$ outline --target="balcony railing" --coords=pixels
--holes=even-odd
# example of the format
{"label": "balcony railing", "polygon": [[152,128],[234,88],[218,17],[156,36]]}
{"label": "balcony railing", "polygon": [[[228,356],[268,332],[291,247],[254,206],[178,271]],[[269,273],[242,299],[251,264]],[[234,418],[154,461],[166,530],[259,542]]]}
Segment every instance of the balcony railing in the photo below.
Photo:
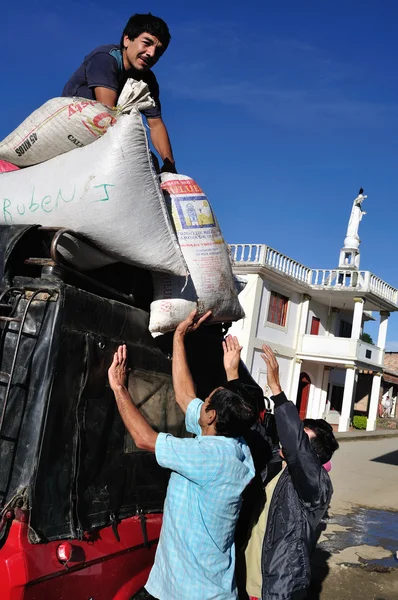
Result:
{"label": "balcony railing", "polygon": [[358,291],[363,293],[370,292],[398,307],[398,290],[385,282],[368,271],[363,271],[339,269],[310,269],[285,255],[263,244],[234,244],[230,246],[232,263],[236,266],[265,266],[294,279],[313,289],[326,289]]}
{"label": "balcony railing", "polygon": [[370,274],[370,291],[383,298],[385,298],[390,302],[394,304],[398,304],[398,290],[394,288],[379,278],[372,274]]}
{"label": "balcony railing", "polygon": [[310,285],[316,288],[356,288],[367,292],[369,288],[369,277],[370,273],[365,271],[343,270],[335,269],[331,270],[325,269],[314,269],[311,273],[311,278]]}
{"label": "balcony railing", "polygon": [[311,270],[298,262],[265,245],[259,244],[237,244],[230,246],[232,261],[235,265],[261,265],[269,267],[292,278],[307,284],[310,282]]}

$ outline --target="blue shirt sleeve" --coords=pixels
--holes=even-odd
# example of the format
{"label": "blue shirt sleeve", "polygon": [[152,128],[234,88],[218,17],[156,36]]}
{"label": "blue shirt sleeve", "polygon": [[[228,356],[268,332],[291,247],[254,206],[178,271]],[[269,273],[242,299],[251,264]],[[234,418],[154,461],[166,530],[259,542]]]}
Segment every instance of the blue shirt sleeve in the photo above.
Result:
{"label": "blue shirt sleeve", "polygon": [[110,89],[118,93],[119,81],[119,72],[116,58],[105,52],[99,52],[90,59],[85,64],[87,84],[89,88],[102,87]]}
{"label": "blue shirt sleeve", "polygon": [[146,73],[143,79],[148,85],[150,93],[152,97],[155,102],[155,106],[142,111],[146,118],[161,118],[161,105],[159,95],[160,95],[159,86],[156,77],[152,71]]}
{"label": "blue shirt sleeve", "polygon": [[201,435],[201,430],[198,420],[199,422],[201,408],[204,402],[198,398],[191,400],[188,406],[186,411],[185,422],[185,426],[188,432],[192,433],[196,435]]}
{"label": "blue shirt sleeve", "polygon": [[170,469],[188,479],[194,483],[203,486],[215,477],[220,468],[220,460],[215,460],[213,448],[213,445],[202,437],[192,438],[177,438],[170,434],[164,433],[159,433],[157,439],[155,447],[155,454],[157,462],[162,467]]}

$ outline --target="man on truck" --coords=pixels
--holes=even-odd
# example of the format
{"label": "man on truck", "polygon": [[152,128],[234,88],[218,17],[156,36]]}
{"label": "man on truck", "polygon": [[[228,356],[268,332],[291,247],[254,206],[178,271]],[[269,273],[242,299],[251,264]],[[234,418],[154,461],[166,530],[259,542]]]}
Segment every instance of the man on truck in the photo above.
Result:
{"label": "man on truck", "polygon": [[228,382],[225,387],[216,388],[204,402],[196,397],[194,383],[188,366],[184,340],[187,333],[194,331],[210,316],[210,311],[195,322],[195,310],[175,331],[173,342],[172,376],[176,400],[186,416],[185,422],[188,431],[195,434],[194,438],[176,438],[170,434],[155,432],[133,403],[127,387],[127,346],[119,346],[109,371],[109,381],[116,398],[117,405],[125,425],[138,447],[155,453],[158,464],[172,470],[165,503],[162,529],[153,567],[145,587],[150,594],[159,600],[201,600],[208,598],[231,600],[238,598],[234,575],[235,563],[234,532],[241,504],[241,494],[254,475],[254,467],[249,448],[241,437],[256,420],[257,411],[244,392],[244,386],[239,381],[238,369],[241,349],[236,338],[228,336],[224,342],[224,366]]}
{"label": "man on truck", "polygon": [[67,82],[62,93],[63,98],[76,96],[98,101],[110,107],[114,107],[121,92],[128,78],[144,81],[148,86],[152,97],[155,102],[155,107],[144,110],[143,113],[147,120],[153,145],[163,161],[162,171],[176,172],[175,162],[167,129],[162,118],[159,96],[159,85],[151,69],[158,61],[168,47],[171,37],[167,24],[161,18],[148,14],[135,14],[129,20],[124,30],[119,44],[110,44],[97,47],[85,57],[83,62]]}

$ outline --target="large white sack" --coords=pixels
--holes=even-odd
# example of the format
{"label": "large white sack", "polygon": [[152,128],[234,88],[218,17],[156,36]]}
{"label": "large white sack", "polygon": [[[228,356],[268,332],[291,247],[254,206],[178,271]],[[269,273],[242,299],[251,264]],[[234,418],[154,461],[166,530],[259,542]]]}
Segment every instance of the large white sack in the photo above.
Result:
{"label": "large white sack", "polygon": [[52,99],[48,101],[29,116],[9,135],[0,144],[0,158],[20,167],[31,166],[45,161],[64,153],[90,144],[103,135],[111,125],[115,124],[119,116],[129,112],[133,106],[138,107],[140,111],[155,105],[150,95],[148,87],[144,82],[128,79],[119,98],[117,107],[112,109],[98,102],[79,97],[69,98],[61,97]]}
{"label": "large white sack", "polygon": [[66,227],[85,235],[99,247],[119,260],[153,270],[158,270],[180,275],[186,275],[186,268],[166,206],[157,176],[153,169],[146,132],[140,112],[134,107],[129,114],[120,116],[117,123],[108,130],[107,134],[90,145],[59,156],[39,165],[0,175],[0,223],[13,224],[40,224],[44,226]]}
{"label": "large white sack", "polygon": [[236,321],[244,317],[244,312],[239,302],[232,270],[229,254],[216,218],[207,197],[198,185],[190,178],[184,175],[162,174],[161,179],[166,201],[169,206],[180,246],[190,274],[187,282],[184,278],[157,273],[153,273],[154,293],[154,300],[151,305],[150,328],[151,333],[163,333],[173,329],[196,307],[201,315],[208,310],[212,310],[214,322]]}

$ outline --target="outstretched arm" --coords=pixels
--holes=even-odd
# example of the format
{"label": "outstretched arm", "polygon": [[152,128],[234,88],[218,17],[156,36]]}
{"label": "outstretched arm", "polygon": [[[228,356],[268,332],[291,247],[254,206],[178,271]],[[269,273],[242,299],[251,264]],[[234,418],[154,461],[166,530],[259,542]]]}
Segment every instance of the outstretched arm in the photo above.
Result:
{"label": "outstretched arm", "polygon": [[210,315],[212,311],[209,311],[195,322],[197,312],[195,309],[177,328],[174,334],[173,343],[172,375],[176,401],[185,414],[189,404],[196,396],[195,388],[191,373],[188,365],[185,347],[185,338],[186,334],[195,331]]}
{"label": "outstretched arm", "polygon": [[127,377],[128,373],[127,362],[127,349],[125,345],[121,345],[114,355],[113,361],[108,371],[108,375],[110,386],[114,393],[119,411],[126,428],[132,437],[137,447],[151,452],[155,452],[155,446],[158,435],[152,428],[141,414],[133,402],[127,387]]}
{"label": "outstretched arm", "polygon": [[275,418],[279,439],[282,446],[283,456],[286,461],[295,489],[304,502],[315,502],[319,499],[321,491],[320,480],[322,465],[316,454],[312,449],[308,435],[304,432],[304,425],[300,418],[296,407],[293,403],[288,401],[281,387],[279,377],[279,367],[273,351],[268,345],[262,345],[263,352],[262,357],[267,366],[267,381],[272,393],[272,398],[275,404]]}
{"label": "outstretched arm", "polygon": [[175,161],[173,155],[170,140],[166,126],[161,117],[157,118],[147,118],[152,143],[158,153],[161,157],[164,163],[164,167],[161,171],[176,173]]}

